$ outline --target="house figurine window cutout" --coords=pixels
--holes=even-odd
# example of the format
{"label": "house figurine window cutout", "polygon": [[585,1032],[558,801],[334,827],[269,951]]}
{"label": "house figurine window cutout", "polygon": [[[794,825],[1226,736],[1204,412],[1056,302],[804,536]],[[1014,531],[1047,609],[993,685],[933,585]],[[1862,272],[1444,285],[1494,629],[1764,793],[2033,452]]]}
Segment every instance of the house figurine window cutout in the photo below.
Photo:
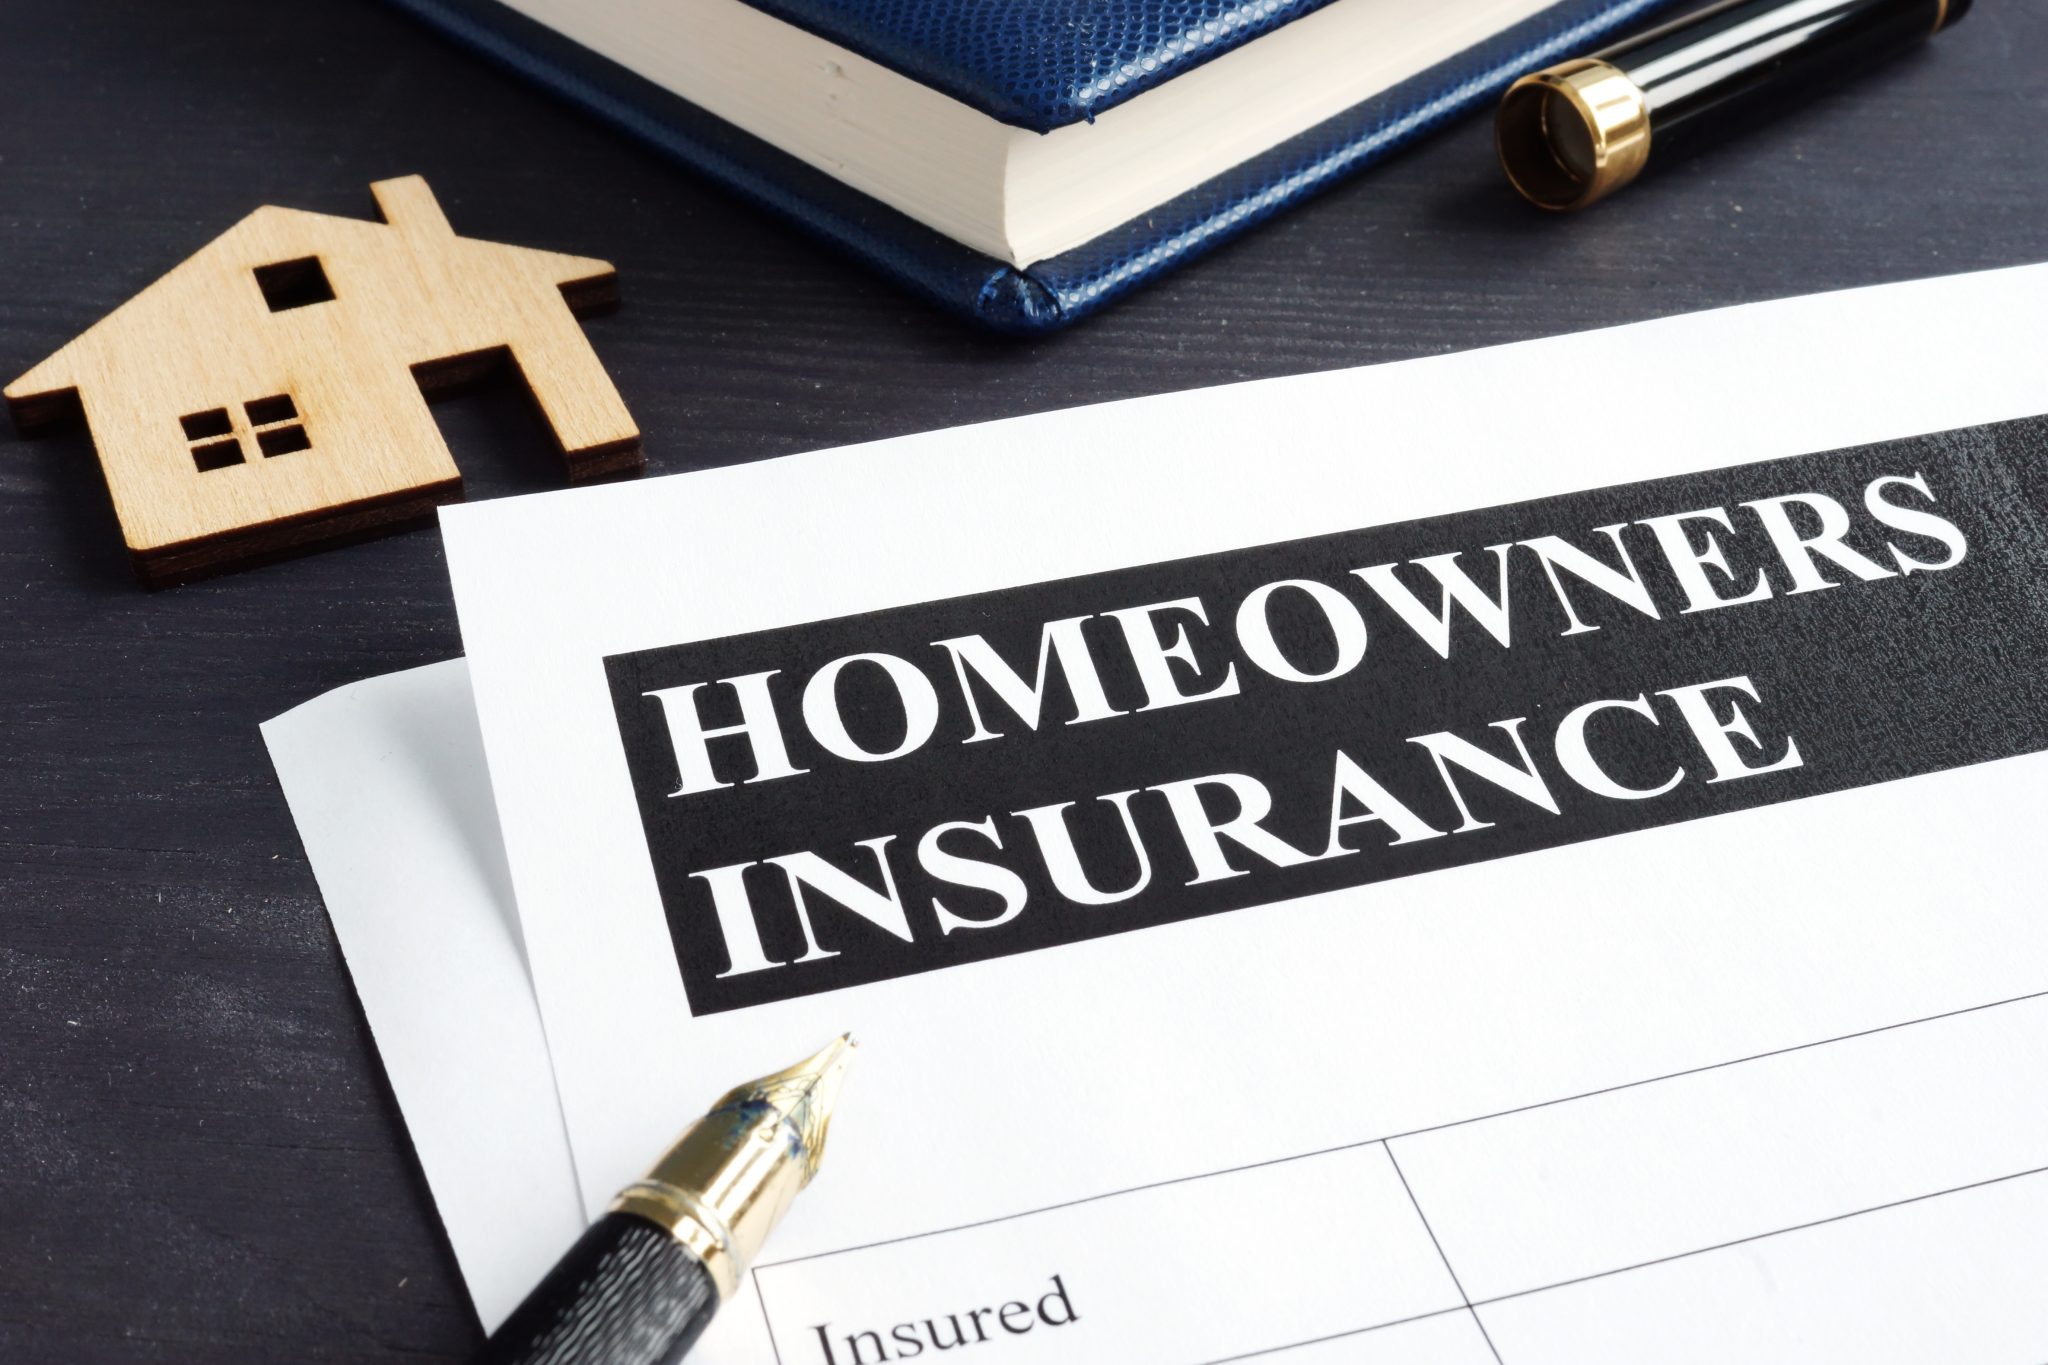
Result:
{"label": "house figurine window cutout", "polygon": [[559,444],[571,482],[637,470],[643,463],[638,429],[576,320],[617,302],[616,274],[604,261],[456,236],[423,178],[412,176],[371,185],[383,222],[360,220],[272,206],[260,208],[17,380],[3,391],[18,428],[29,435],[83,412],[138,575],[151,586],[181,581],[244,562],[429,520],[436,505],[461,498],[461,478],[426,401],[427,393],[509,359]]}

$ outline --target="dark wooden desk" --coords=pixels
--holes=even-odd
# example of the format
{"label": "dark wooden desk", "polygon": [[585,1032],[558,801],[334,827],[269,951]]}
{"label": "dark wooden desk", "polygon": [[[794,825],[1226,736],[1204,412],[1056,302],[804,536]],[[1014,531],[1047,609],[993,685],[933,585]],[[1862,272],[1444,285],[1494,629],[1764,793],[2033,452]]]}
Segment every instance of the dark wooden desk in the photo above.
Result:
{"label": "dark wooden desk", "polygon": [[[10,379],[261,202],[367,214],[369,180],[417,170],[430,178],[461,232],[613,259],[627,306],[590,330],[645,430],[651,473],[666,473],[1135,394],[1421,355],[1769,297],[2048,259],[2048,7],[1986,0],[1955,31],[1855,88],[1572,221],[1545,220],[1507,195],[1477,123],[1344,188],[1065,336],[1025,345],[971,334],[811,243],[367,0],[186,0],[182,4],[8,0],[0,97],[0,367]],[[0,463],[0,915],[0,1356],[13,1361],[457,1360],[479,1336],[257,732],[258,721],[335,685],[459,652],[438,538],[427,530],[152,596],[134,588],[88,443],[78,434],[9,447]],[[500,392],[439,409],[474,498],[553,487],[551,458],[520,399]],[[1598,393],[1561,375],[1554,411],[1529,415],[1535,432],[1599,429]]]}

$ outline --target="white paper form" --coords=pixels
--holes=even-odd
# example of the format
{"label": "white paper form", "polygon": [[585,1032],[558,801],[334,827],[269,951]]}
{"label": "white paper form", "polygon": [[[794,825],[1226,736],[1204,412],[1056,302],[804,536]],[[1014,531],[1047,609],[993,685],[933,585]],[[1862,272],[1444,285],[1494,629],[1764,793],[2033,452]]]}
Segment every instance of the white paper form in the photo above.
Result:
{"label": "white paper form", "polygon": [[[1117,935],[692,1013],[613,697],[607,659],[1077,575],[1747,464],[2048,412],[2048,272],[2035,269],[1787,302],[1422,362],[1138,401],[645,484],[452,509],[444,519],[482,726],[586,1209],[598,1208],[673,1133],[677,1112],[850,1026],[866,1044],[828,1169],[752,1280],[763,1320],[725,1314],[716,1347],[732,1360],[869,1358],[960,1313],[980,1332],[1014,1302],[1036,1315],[987,1343],[1018,1359],[1217,1359],[1449,1312],[1487,1322],[1448,1242],[1426,1235],[1430,1197],[1397,1166],[1407,1134],[2039,993],[2043,938],[2029,813],[2043,785],[2037,760],[2015,757],[1388,881],[1242,906]],[[1177,1199],[1139,1208],[1153,1188],[1199,1201],[1211,1181],[1234,1182],[1229,1207],[1272,1210],[1271,1282],[1236,1305],[1209,1292]],[[1894,602],[1927,613],[1941,561],[1924,537],[1825,599]],[[1601,375],[1608,441],[1530,442],[1529,414],[1555,410],[1558,375]],[[1375,1142],[1417,1216],[1315,1217],[1292,1180],[1313,1165],[1334,1199],[1375,1200]],[[1330,1261],[1375,1269],[1386,1303],[1289,1292]],[[1839,765],[1869,733],[1847,712],[1841,729],[1806,734],[1812,758]],[[1675,692],[1706,677],[1646,680],[1647,723],[1687,725]],[[731,963],[705,962],[698,986],[757,970],[723,919]],[[939,1261],[885,1268],[879,1244],[928,1247]],[[1744,1236],[1784,1233],[1800,1215],[1773,1205]],[[1793,758],[1785,735],[1763,729],[1747,756]],[[917,842],[878,808],[866,833]],[[1768,678],[1742,705],[1772,715]],[[1150,1249],[1087,1263],[1092,1245]],[[1975,565],[1998,553],[1996,536],[1972,541]],[[1092,1210],[1056,1236],[1061,1207]],[[849,868],[851,837],[826,851]],[[791,660],[799,684],[820,658]]]}
{"label": "white paper form", "polygon": [[537,1007],[528,978],[465,666],[459,659],[339,688],[266,723],[262,729],[381,1055],[476,1310],[488,1330],[502,1320],[582,1230],[584,1220]]}
{"label": "white paper form", "polygon": [[[1850,1360],[2026,1359],[2038,1324],[2024,1310],[2048,1269],[2048,1179],[1992,1175],[2027,1159],[1999,1149],[2016,1134],[1978,1112],[1989,1089],[1937,1071],[2038,1068],[2045,1000],[2038,997],[1385,1141],[1429,1200],[1436,1235],[1454,1249],[1503,1359],[1745,1361],[1824,1358],[1823,1342]],[[264,728],[436,1201],[486,1329],[495,1326],[581,1228],[582,1218],[528,977],[507,933],[511,907],[461,660],[351,685],[272,721]],[[1283,1349],[1287,1360],[1481,1365],[1496,1359],[1474,1316],[1453,1308],[1358,1331],[1361,1315]],[[1108,1225],[1154,1234],[1176,1211],[1172,1185],[1122,1201]],[[1870,1140],[1902,1093],[1918,1101],[1908,1116],[1933,1132],[1904,1144]],[[1506,1248],[1505,1264],[1537,1263],[1547,1284],[1490,1283],[1487,1258]],[[902,1244],[944,1269],[972,1229]],[[1350,1149],[1349,1184],[1386,1191],[1377,1153]],[[1315,1268],[1352,1277],[1345,1303],[1356,1314],[1361,1263],[1356,1249]],[[1289,1162],[1319,1208],[1328,1161]],[[1907,1168],[1891,1190],[1870,1184],[1888,1150]],[[876,1261],[881,1276],[926,1281],[928,1268]],[[1225,1177],[1198,1185],[1232,1203],[1246,1186]],[[1710,1198],[1672,1198],[1719,1174]],[[1830,1188],[1859,1163],[1866,1175],[1850,1189]],[[1383,1303],[1398,1273],[1365,1287]],[[1900,1188],[1944,1195],[1886,1202]],[[1978,813],[1966,804],[1953,815],[1967,829]],[[1869,812],[1827,810],[1828,823]],[[1329,1287],[1304,1274],[1295,1290]],[[1621,1244],[1583,1247],[1620,1231]],[[1576,1180],[1543,1177],[1560,1166]]]}

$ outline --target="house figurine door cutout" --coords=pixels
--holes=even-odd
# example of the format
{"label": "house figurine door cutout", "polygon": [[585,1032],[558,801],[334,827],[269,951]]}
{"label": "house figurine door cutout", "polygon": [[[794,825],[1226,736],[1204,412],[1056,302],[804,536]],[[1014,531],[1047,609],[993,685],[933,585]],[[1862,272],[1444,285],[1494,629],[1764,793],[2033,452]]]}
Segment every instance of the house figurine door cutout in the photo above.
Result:
{"label": "house figurine door cutout", "polygon": [[572,482],[641,468],[640,432],[576,320],[617,302],[616,271],[604,261],[455,236],[425,180],[413,175],[372,185],[382,223],[270,206],[257,210],[14,382],[3,391],[18,429],[29,435],[83,412],[137,573],[155,587],[257,559],[426,521],[437,505],[461,498],[461,480],[425,395],[508,358],[556,438]]}

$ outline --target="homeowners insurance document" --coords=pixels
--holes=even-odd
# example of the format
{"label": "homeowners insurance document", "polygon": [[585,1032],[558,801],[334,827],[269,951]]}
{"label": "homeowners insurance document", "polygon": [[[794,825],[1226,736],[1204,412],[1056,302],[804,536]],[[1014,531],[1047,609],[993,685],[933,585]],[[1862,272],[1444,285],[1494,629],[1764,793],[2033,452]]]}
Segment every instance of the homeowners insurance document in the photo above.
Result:
{"label": "homeowners insurance document", "polygon": [[714,1094],[850,1028],[863,1042],[822,1173],[705,1343],[711,1360],[877,1362],[969,1349],[988,1361],[2016,1359],[2048,1355],[2048,1096],[2048,937],[2037,814],[2047,783],[2048,270],[2028,269],[1764,305],[1425,361],[1147,399],[690,476],[451,509],[444,520],[480,730],[582,1211],[593,1215]]}

